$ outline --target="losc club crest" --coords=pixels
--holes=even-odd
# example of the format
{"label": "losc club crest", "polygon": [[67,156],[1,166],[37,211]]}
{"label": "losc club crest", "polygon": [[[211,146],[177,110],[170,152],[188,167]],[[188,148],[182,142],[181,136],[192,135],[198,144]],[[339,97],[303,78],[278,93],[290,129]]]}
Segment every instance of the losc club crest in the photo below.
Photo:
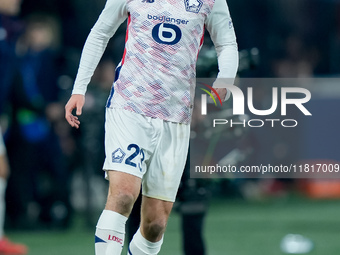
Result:
{"label": "losc club crest", "polygon": [[186,9],[186,11],[190,12],[197,13],[199,12],[203,4],[203,1],[201,0],[184,0],[185,5]]}

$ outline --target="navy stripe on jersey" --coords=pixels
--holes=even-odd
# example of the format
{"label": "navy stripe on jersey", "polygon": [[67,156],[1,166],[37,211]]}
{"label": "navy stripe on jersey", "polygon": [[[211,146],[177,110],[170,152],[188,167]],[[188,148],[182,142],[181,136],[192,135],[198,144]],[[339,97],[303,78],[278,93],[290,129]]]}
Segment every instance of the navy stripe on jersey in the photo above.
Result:
{"label": "navy stripe on jersey", "polygon": [[[108,108],[110,107],[112,98],[114,94],[114,84],[111,89],[110,95],[108,99],[106,107]],[[120,64],[119,64],[115,71],[115,77],[114,82],[116,82],[118,80],[122,65]]]}

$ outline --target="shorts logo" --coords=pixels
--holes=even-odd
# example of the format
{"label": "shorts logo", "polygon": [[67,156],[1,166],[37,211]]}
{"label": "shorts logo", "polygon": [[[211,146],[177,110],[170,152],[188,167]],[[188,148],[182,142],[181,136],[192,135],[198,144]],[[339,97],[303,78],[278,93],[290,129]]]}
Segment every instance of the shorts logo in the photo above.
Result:
{"label": "shorts logo", "polygon": [[121,163],[123,160],[126,154],[127,153],[124,153],[122,149],[119,148],[115,150],[112,154],[112,162],[115,163]]}
{"label": "shorts logo", "polygon": [[199,13],[200,10],[203,4],[203,1],[201,0],[184,0],[185,5],[187,13],[188,12]]}
{"label": "shorts logo", "polygon": [[154,3],[155,0],[142,0],[142,3]]}

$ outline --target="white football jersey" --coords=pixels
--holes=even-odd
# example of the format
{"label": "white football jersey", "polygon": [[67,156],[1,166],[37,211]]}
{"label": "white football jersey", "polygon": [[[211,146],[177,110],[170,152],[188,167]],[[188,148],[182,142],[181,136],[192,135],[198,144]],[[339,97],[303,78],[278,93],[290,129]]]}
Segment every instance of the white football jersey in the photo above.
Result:
{"label": "white football jersey", "polygon": [[108,0],[104,9],[85,44],[73,94],[84,94],[88,83],[99,60],[93,58],[97,55],[101,56],[109,39],[124,20],[128,18],[125,49],[122,61],[117,67],[115,80],[106,107],[120,108],[150,117],[158,118],[168,121],[186,124],[190,123],[193,105],[196,74],[195,70],[198,53],[202,45],[205,27],[208,29],[216,48],[219,58],[220,78],[235,78],[238,63],[236,39],[228,8],[225,0]]}

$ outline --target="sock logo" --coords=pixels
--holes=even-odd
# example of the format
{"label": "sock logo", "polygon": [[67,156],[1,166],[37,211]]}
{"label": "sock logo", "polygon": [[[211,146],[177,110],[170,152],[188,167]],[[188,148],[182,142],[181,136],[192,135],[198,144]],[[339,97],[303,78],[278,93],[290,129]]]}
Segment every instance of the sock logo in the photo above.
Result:
{"label": "sock logo", "polygon": [[117,237],[112,235],[109,235],[108,240],[111,241],[118,242],[119,244],[123,244],[123,239]]}

